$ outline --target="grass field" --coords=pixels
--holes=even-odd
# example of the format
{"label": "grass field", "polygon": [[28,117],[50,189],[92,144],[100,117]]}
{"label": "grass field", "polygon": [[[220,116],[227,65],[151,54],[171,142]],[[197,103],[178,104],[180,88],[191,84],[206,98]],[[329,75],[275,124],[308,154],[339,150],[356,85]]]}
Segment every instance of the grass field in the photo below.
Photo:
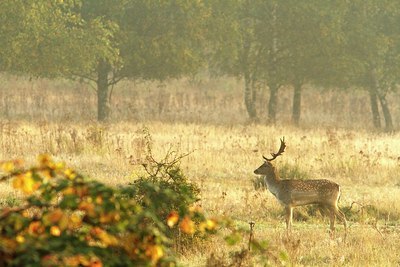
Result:
{"label": "grass field", "polygon": [[[23,158],[29,163],[34,161],[38,154],[47,153],[93,178],[112,185],[128,183],[143,171],[140,164],[146,161],[143,128],[147,127],[152,136],[155,157],[161,158],[170,150],[191,154],[182,159],[181,165],[186,175],[201,188],[201,205],[208,216],[226,216],[232,218],[237,225],[248,227],[248,222],[255,221],[254,238],[268,241],[272,255],[287,254],[285,261],[277,262],[270,257],[269,265],[320,266],[400,266],[400,133],[381,133],[370,130],[370,124],[361,104],[355,116],[361,122],[357,125],[344,115],[336,116],[334,112],[328,116],[323,114],[313,123],[316,112],[311,110],[304,113],[304,123],[299,129],[287,123],[289,116],[282,111],[282,121],[276,125],[246,124],[240,91],[221,89],[215,92],[207,91],[211,100],[189,94],[183,97],[185,104],[203,114],[191,114],[177,111],[182,107],[178,100],[170,100],[179,95],[180,87],[167,90],[169,107],[164,107],[166,114],[158,113],[159,105],[151,111],[145,109],[150,102],[144,89],[132,97],[137,109],[141,118],[128,117],[128,111],[122,111],[124,119],[102,124],[92,121],[93,100],[88,93],[87,106],[80,108],[81,103],[74,102],[80,90],[72,88],[66,97],[72,101],[62,107],[63,98],[58,98],[55,92],[66,86],[60,82],[53,86],[49,81],[43,82],[49,88],[49,92],[41,91],[38,83],[31,94],[27,81],[8,81],[8,87],[11,83],[28,97],[19,97],[15,94],[8,104],[8,113],[2,117],[0,124],[0,159]],[[316,178],[327,178],[340,184],[343,192],[339,204],[348,217],[350,231],[346,241],[343,240],[343,226],[338,223],[336,239],[329,239],[328,220],[316,212],[315,216],[308,215],[316,210],[304,208],[296,208],[292,235],[290,239],[286,238],[283,209],[267,190],[254,188],[257,178],[252,172],[263,162],[261,155],[276,151],[281,136],[286,138],[287,151],[275,161],[275,166],[288,178],[311,179]],[[187,249],[178,257],[182,266],[203,266],[225,262],[225,266],[239,266],[238,262],[234,263],[233,253],[247,247],[247,235],[240,244],[229,247],[219,235],[210,239],[198,241],[198,245]],[[0,200],[3,205],[18,201],[19,197],[8,184],[0,184]],[[258,266],[269,261],[245,253],[240,258],[244,266]],[[128,101],[125,87],[115,98],[117,109],[125,110],[122,101]],[[322,100],[314,107],[318,109],[335,97],[333,93],[317,96]],[[348,96],[342,101],[366,101],[366,96]],[[11,92],[3,89],[1,100],[4,108]],[[29,96],[32,100],[30,109],[23,109]],[[346,127],[335,127],[334,121],[343,121]],[[149,86],[148,95],[153,95],[155,90]],[[149,119],[152,111],[155,115],[155,120]],[[203,111],[199,108],[211,102]],[[82,117],[76,117],[78,112],[82,112]],[[225,94],[227,103],[222,105]],[[311,107],[309,102],[305,101],[306,107]],[[283,97],[290,98],[287,91]],[[226,123],[221,117],[227,115]],[[213,253],[214,261],[209,260]]]}
{"label": "grass field", "polygon": [[[166,124],[157,122],[147,124],[154,141],[155,155],[161,158],[171,147],[183,153],[193,152],[182,161],[182,166],[187,176],[201,187],[201,206],[211,216],[227,216],[233,218],[237,224],[245,225],[250,221],[256,222],[255,234],[257,238],[268,240],[277,251],[288,252],[290,264],[310,266],[330,265],[379,266],[395,266],[399,264],[400,210],[398,203],[400,190],[399,165],[397,154],[399,149],[398,134],[375,134],[347,131],[303,130],[289,127],[268,127],[259,125],[227,127],[192,124]],[[49,125],[22,124],[3,126],[1,143],[3,152],[32,161],[38,153],[47,152],[92,177],[111,184],[129,183],[142,170],[139,164],[145,161],[142,126],[123,123],[100,125],[59,124]],[[252,171],[262,163],[261,154],[275,150],[279,143],[278,137],[285,135],[288,145],[287,152],[275,162],[277,167],[283,166],[294,175],[299,174],[311,178],[329,178],[342,185],[343,191],[340,206],[348,209],[353,204],[352,209],[348,211],[350,231],[346,244],[342,242],[343,227],[338,224],[338,238],[334,240],[329,239],[327,219],[320,216],[309,217],[304,209],[298,209],[294,227],[293,240],[287,241],[285,237],[282,209],[272,195],[264,190],[254,188]],[[191,249],[182,256],[182,264],[186,266],[204,266],[205,260],[212,252],[225,255],[240,248],[225,246],[223,241],[215,242],[211,241],[201,244],[201,249]],[[1,199],[16,197],[9,186],[2,184]],[[7,134],[6,127],[10,127],[12,134]],[[10,157],[3,153],[2,158]]]}

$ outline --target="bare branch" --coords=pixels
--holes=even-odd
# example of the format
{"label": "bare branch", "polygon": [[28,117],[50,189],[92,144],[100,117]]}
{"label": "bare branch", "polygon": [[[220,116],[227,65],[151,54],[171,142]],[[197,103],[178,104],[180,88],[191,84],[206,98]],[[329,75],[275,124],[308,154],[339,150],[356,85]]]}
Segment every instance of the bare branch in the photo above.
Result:
{"label": "bare branch", "polygon": [[85,79],[93,82],[97,82],[96,78],[91,77],[81,74],[74,73],[70,73],[70,75],[78,77],[82,79]]}

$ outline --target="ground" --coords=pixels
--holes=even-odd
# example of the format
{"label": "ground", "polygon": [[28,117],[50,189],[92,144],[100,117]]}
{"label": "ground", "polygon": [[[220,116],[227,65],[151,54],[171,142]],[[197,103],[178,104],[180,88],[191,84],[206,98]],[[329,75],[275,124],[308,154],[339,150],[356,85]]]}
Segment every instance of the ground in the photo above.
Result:
{"label": "ground", "polygon": [[[22,122],[11,124],[2,124],[0,141],[2,158],[23,158],[28,162],[33,162],[38,153],[48,153],[89,176],[112,185],[129,183],[143,171],[141,164],[146,161],[143,128],[147,128],[152,136],[155,156],[162,158],[168,150],[190,154],[182,160],[181,166],[188,178],[201,188],[200,205],[210,217],[229,217],[238,225],[248,229],[250,220],[255,222],[254,235],[257,240],[266,240],[271,251],[288,255],[278,262],[284,265],[311,266],[327,265],[332,266],[395,266],[399,264],[400,208],[398,204],[400,189],[400,165],[397,152],[400,147],[399,134],[372,133],[360,130],[304,129],[287,126],[265,126],[257,124],[229,126],[183,123],[171,123],[153,122],[134,124],[124,122],[103,124],[93,123],[41,123]],[[257,177],[252,172],[263,162],[261,156],[277,150],[281,136],[284,136],[288,147],[283,155],[275,160],[275,166],[285,170],[289,178],[314,179],[327,178],[342,185],[342,195],[339,205],[346,214],[349,222],[349,234],[345,241],[342,223],[337,223],[335,240],[330,238],[328,230],[328,220],[314,209],[301,208],[295,209],[295,217],[292,234],[287,238],[282,208],[272,194],[263,188],[256,188]],[[182,266],[204,266],[212,253],[227,262],[232,259],[231,253],[248,247],[248,236],[243,236],[243,240],[234,246],[227,245],[220,235],[207,240],[198,241],[198,245],[186,249],[179,258]],[[9,184],[1,184],[1,196],[2,204],[11,203],[19,198]],[[250,265],[256,266],[267,260],[247,255],[246,262]],[[272,265],[278,264],[270,256],[269,260]]]}

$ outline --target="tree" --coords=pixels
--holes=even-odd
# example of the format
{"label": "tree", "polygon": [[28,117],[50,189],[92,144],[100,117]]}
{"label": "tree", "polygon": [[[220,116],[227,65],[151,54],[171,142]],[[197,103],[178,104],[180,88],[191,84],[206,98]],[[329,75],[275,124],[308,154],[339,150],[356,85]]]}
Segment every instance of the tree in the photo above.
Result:
{"label": "tree", "polygon": [[202,24],[207,15],[207,9],[202,1],[176,1],[172,0],[166,1],[123,0],[115,1],[106,0],[96,1],[85,0],[81,11],[83,17],[90,21],[99,18],[104,18],[111,24],[116,24],[118,29],[114,37],[113,47],[119,51],[118,58],[114,61],[107,58],[99,58],[97,67],[82,75],[83,77],[96,82],[98,98],[98,120],[105,120],[109,114],[109,105],[110,87],[125,78],[151,80],[164,80],[168,78],[180,77],[181,75],[194,73],[202,64],[202,58],[203,29]]}
{"label": "tree", "polygon": [[[274,57],[266,62],[266,79],[269,85],[271,94],[270,103],[273,98],[274,81],[271,88],[271,78],[276,78],[281,85],[286,82],[294,86],[294,91],[292,121],[297,125],[300,117],[301,86],[306,82],[322,85],[324,87],[342,87],[349,88],[359,87],[367,89],[370,95],[374,123],[376,127],[380,127],[379,105],[381,106],[385,124],[385,129],[390,131],[394,128],[388,104],[386,98],[387,93],[395,89],[399,76],[399,31],[397,26],[399,21],[399,3],[390,0],[377,2],[372,1],[354,1],[350,2],[338,1],[321,2],[299,1],[292,3],[288,1],[275,4],[276,23],[280,31],[269,33],[273,41],[277,37],[277,55],[279,62],[274,62]],[[274,118],[274,111],[270,108],[270,119]],[[272,69],[267,66],[272,63]],[[273,47],[268,50],[275,51]]]}
{"label": "tree", "polygon": [[0,2],[0,37],[0,70],[19,73],[25,73],[35,77],[39,76],[52,77],[74,72],[82,71],[93,68],[96,56],[100,54],[113,54],[114,52],[105,40],[112,34],[110,29],[105,27],[100,19],[89,22],[84,21],[78,14],[73,12],[77,5],[73,0],[60,1],[37,1],[29,0],[25,1],[19,0],[14,1],[5,0]]}
{"label": "tree", "polygon": [[240,0],[236,1],[215,1],[211,2],[211,18],[208,20],[211,31],[207,34],[211,41],[209,54],[211,69],[216,73],[226,75],[230,75],[244,80],[244,103],[250,120],[257,120],[258,116],[256,107],[258,75],[258,69],[260,62],[260,45],[256,42],[255,29],[256,22],[254,13],[258,6],[259,1]]}
{"label": "tree", "polygon": [[241,0],[237,1],[228,1],[228,3],[215,2],[213,6],[214,24],[218,26],[214,27],[216,38],[214,37],[216,49],[213,57],[214,63],[223,73],[235,76],[244,80],[244,101],[247,112],[251,120],[257,120],[258,116],[255,103],[257,98],[257,89],[267,84],[270,92],[270,98],[268,106],[268,115],[271,121],[275,121],[277,91],[284,82],[286,76],[282,75],[281,66],[281,58],[284,52],[280,46],[280,37],[283,36],[278,18],[278,1],[256,1]]}
{"label": "tree", "polygon": [[400,19],[400,7],[398,1],[374,1],[352,1],[349,5],[344,18],[346,44],[344,50],[346,57],[350,59],[353,65],[358,67],[344,73],[351,85],[363,88],[368,91],[370,96],[372,116],[372,120],[376,128],[381,128],[381,122],[379,110],[379,106],[381,107],[385,123],[385,130],[389,131],[393,131],[393,123],[388,103],[386,97],[388,92],[394,90],[399,80],[400,60],[400,32],[398,28],[398,24]]}
{"label": "tree", "polygon": [[217,44],[216,54],[214,58],[222,72],[242,78],[244,82],[244,101],[250,119],[257,119],[255,102],[258,87],[265,86],[269,89],[268,116],[270,122],[274,122],[276,118],[277,102],[279,88],[285,85],[292,84],[295,88],[293,107],[293,120],[297,124],[300,117],[301,87],[304,83],[309,82],[320,74],[321,65],[326,66],[326,59],[321,56],[327,41],[321,38],[324,14],[329,10],[324,4],[315,1],[230,1],[228,5],[221,6],[219,1],[213,7],[216,24],[221,26],[215,28],[217,38],[213,38]]}
{"label": "tree", "polygon": [[339,33],[335,27],[340,16],[340,11],[344,9],[335,1],[330,2],[312,1],[285,1],[284,12],[280,13],[284,22],[280,25],[285,26],[282,46],[286,49],[284,69],[289,84],[293,86],[292,121],[295,125],[299,125],[301,113],[301,98],[303,85],[307,83],[325,83],[325,87],[330,85],[326,81],[331,72],[325,72],[320,70],[330,70],[329,65],[329,58],[331,47],[337,43],[333,40]]}
{"label": "tree", "polygon": [[263,1],[263,8],[259,8],[258,20],[262,22],[257,33],[259,40],[264,46],[264,63],[261,67],[262,78],[269,87],[270,94],[268,114],[270,121],[274,122],[276,118],[276,106],[279,88],[284,85],[291,85],[294,89],[292,109],[292,120],[294,124],[299,125],[301,110],[301,98],[302,86],[307,83],[320,83],[325,87],[329,86],[341,79],[334,77],[337,72],[333,71],[331,64],[337,53],[337,48],[341,42],[340,20],[345,6],[344,1]]}
{"label": "tree", "polygon": [[0,42],[6,44],[1,49],[1,70],[25,73],[35,76],[43,76],[75,78],[83,78],[96,84],[98,100],[98,120],[105,120],[109,114],[110,87],[125,78],[162,80],[194,72],[201,65],[202,59],[203,21],[207,16],[207,6],[201,1],[182,1],[108,0],[87,0],[75,1],[71,0],[33,1],[16,1],[4,0],[0,5],[2,15],[0,19],[2,23],[1,35],[6,37]]}
{"label": "tree", "polygon": [[283,45],[286,35],[285,35],[281,13],[283,4],[278,1],[258,1],[257,3],[253,3],[254,36],[255,50],[254,56],[255,68],[255,76],[254,80],[266,85],[269,90],[268,113],[268,118],[269,122],[274,123],[276,119],[276,115],[278,91],[281,86],[287,83],[287,76],[284,70],[286,51]]}

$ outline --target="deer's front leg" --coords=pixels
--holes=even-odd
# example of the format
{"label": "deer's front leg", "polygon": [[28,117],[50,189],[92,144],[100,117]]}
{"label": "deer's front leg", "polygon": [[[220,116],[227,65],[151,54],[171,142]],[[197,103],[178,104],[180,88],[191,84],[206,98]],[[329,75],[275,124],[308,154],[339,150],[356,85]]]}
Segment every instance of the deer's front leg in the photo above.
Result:
{"label": "deer's front leg", "polygon": [[293,207],[289,206],[285,206],[286,215],[286,219],[287,233],[290,233],[291,231],[292,222],[293,212]]}

